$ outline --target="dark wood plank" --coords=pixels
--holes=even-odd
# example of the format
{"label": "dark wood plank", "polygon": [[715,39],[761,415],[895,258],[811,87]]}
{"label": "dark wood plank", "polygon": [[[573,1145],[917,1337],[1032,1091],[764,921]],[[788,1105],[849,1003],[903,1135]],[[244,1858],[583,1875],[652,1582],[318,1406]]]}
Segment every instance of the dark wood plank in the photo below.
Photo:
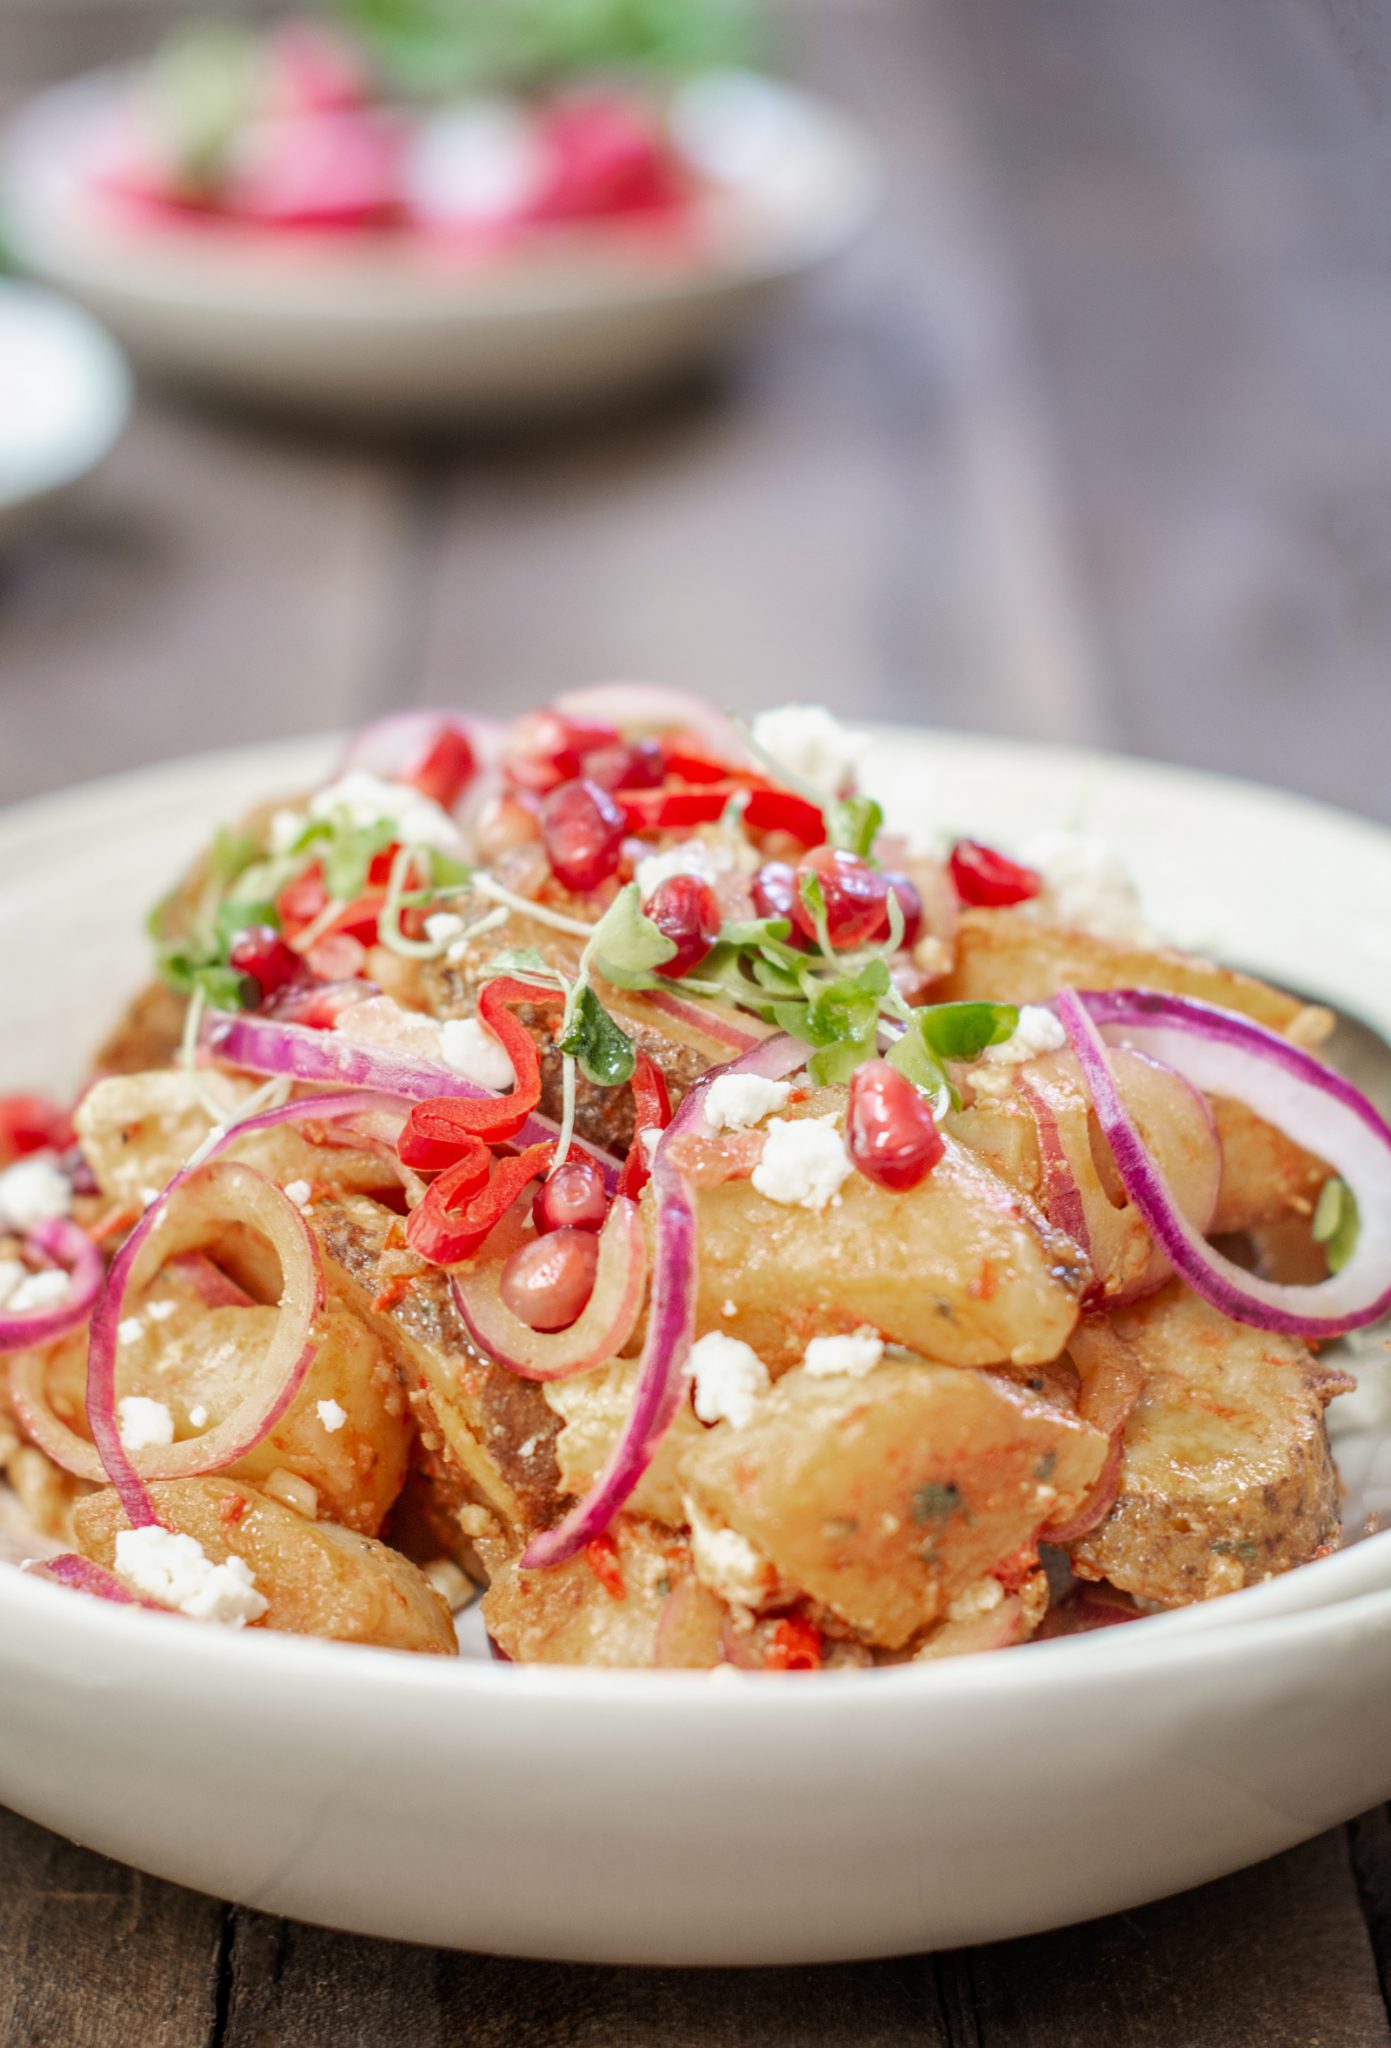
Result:
{"label": "dark wood plank", "polygon": [[1391,2011],[1391,1807],[1383,1806],[1351,1823],[1349,1833],[1353,1868],[1362,1910],[1374,1954],[1384,2000]]}
{"label": "dark wood plank", "polygon": [[1391,2037],[1351,1871],[1346,1837],[1341,1829],[1247,1872],[1142,1910],[1053,1934],[964,1954],[951,1965],[965,1980],[959,2003],[979,2032],[963,2041],[978,2048],[1092,2048],[1102,2039],[1112,2048],[1381,2048]]}
{"label": "dark wood plank", "polygon": [[0,1809],[0,2042],[7,2048],[189,2048],[201,2048],[213,2035],[224,1910],[217,1902],[116,1865]]}
{"label": "dark wood plank", "polygon": [[396,1947],[239,1912],[231,1955],[231,1989],[222,2048],[268,2048],[288,2041],[303,2048],[436,2048],[465,2041],[473,2048],[732,2048],[842,2048],[950,2048],[939,2013],[932,1964],[927,1959],[822,1968],[703,1972],[548,1965]]}

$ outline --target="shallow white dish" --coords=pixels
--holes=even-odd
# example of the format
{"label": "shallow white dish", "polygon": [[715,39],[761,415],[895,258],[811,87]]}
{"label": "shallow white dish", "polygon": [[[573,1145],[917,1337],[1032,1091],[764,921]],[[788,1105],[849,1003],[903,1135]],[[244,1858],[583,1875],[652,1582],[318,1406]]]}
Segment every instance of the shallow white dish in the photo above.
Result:
{"label": "shallow white dish", "polygon": [[109,71],[73,81],[35,98],[9,125],[2,152],[7,232],[20,263],[89,304],[149,368],[238,398],[377,422],[506,416],[564,408],[660,383],[724,351],[773,297],[853,237],[873,205],[879,182],[874,148],[853,124],[809,95],[765,81],[748,102],[747,170],[712,204],[703,253],[670,261],[611,236],[575,233],[526,258],[469,266],[392,238],[279,235],[248,229],[124,223],[93,198],[84,168],[112,110],[129,89],[129,74]]}
{"label": "shallow white dish", "polygon": [[[542,1670],[399,1657],[254,1632],[246,1636],[104,1607],[0,1566],[0,1801],[156,1873],[264,1908],[366,1932],[503,1952],[631,1963],[806,1963],[999,1938],[1131,1906],[1275,1852],[1391,1794],[1391,1537],[1379,1537],[1268,1585],[1153,1623],[948,1664],[809,1679]],[[1294,799],[1177,771],[948,735],[883,734],[865,774],[897,820],[1008,838],[1077,816],[1128,849],[1159,925],[1329,995],[1391,1032],[1382,907],[1391,899],[1391,834]],[[217,817],[324,772],[334,748],[323,741],[258,748],[168,767],[46,800],[0,818],[0,1067],[5,1085],[70,1083],[122,990],[143,971],[140,913]],[[1375,1413],[1364,1427],[1368,1497],[1376,1493],[1382,1425]],[[1379,1468],[1391,1483],[1391,1426]]]}
{"label": "shallow white dish", "polygon": [[130,406],[130,376],[119,350],[99,325],[79,308],[35,285],[4,278],[0,283],[0,531],[86,473],[107,453],[122,429]]}

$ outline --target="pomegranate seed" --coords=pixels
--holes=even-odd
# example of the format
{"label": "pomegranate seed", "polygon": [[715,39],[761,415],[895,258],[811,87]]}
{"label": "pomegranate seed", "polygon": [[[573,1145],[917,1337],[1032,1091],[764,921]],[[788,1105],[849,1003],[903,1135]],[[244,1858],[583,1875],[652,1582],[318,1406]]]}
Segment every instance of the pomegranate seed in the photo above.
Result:
{"label": "pomegranate seed", "polygon": [[585,779],[564,782],[547,796],[541,810],[542,837],[553,872],[566,888],[579,895],[590,891],[615,872],[626,827],[624,813],[605,789]]}
{"label": "pomegranate seed", "polygon": [[661,882],[644,907],[647,916],[677,948],[673,956],[661,964],[660,973],[671,978],[682,978],[705,959],[718,937],[722,918],[718,901],[710,885],[694,875],[674,875]]}
{"label": "pomegranate seed", "polygon": [[366,961],[366,947],[360,939],[348,932],[339,932],[325,936],[316,942],[305,957],[310,970],[318,980],[335,983],[350,980],[360,975]]}
{"label": "pomegranate seed", "polygon": [[546,185],[533,210],[539,219],[562,220],[659,211],[680,205],[682,194],[679,178],[657,130],[641,109],[614,96],[592,96],[553,106],[543,118],[540,138],[548,159]]}
{"label": "pomegranate seed", "polygon": [[520,1246],[507,1260],[500,1279],[500,1293],[505,1306],[531,1330],[550,1333],[570,1327],[583,1311],[593,1291],[598,1255],[598,1239],[595,1232],[566,1226]]}
{"label": "pomegranate seed", "polygon": [[339,982],[315,985],[306,983],[290,987],[274,998],[270,1007],[273,1015],[282,1020],[315,1029],[333,1029],[343,1012],[368,996],[379,993],[375,983],[362,979],[346,979]]}
{"label": "pomegranate seed", "polygon": [[620,733],[611,726],[568,721],[552,710],[525,715],[513,729],[506,760],[507,772],[514,784],[543,793],[581,775],[584,754],[599,748],[622,744]]}
{"label": "pomegranate seed", "polygon": [[269,926],[257,926],[242,931],[235,936],[228,950],[229,966],[256,982],[262,1002],[288,984],[300,970],[301,961],[280,934]]}
{"label": "pomegranate seed", "polygon": [[504,855],[540,838],[540,827],[534,796],[504,795],[491,798],[480,812],[475,831],[477,857],[483,865],[493,865]]}
{"label": "pomegranate seed", "polygon": [[630,743],[610,743],[585,753],[582,764],[585,777],[612,791],[660,786],[666,772],[665,753],[659,741],[649,738]]}
{"label": "pomegranate seed", "polygon": [[751,892],[753,905],[757,916],[764,918],[791,919],[796,898],[796,869],[786,861],[770,861],[760,868],[754,878]]}
{"label": "pomegranate seed", "polygon": [[63,1151],[73,1143],[72,1125],[66,1111],[48,1098],[31,1094],[12,1094],[0,1097],[0,1164],[7,1164],[16,1158],[41,1150]]}
{"label": "pomegranate seed", "polygon": [[872,1060],[856,1070],[851,1079],[847,1125],[847,1149],[856,1168],[873,1183],[894,1191],[905,1191],[918,1185],[942,1157],[946,1147],[929,1105],[912,1083],[885,1060]]}
{"label": "pomegranate seed", "polygon": [[816,924],[801,898],[800,883],[803,877],[816,876],[825,901],[825,921],[830,944],[837,949],[849,949],[873,939],[886,926],[889,886],[886,876],[858,855],[823,845],[804,857],[797,870],[798,888],[793,897],[790,914],[797,928],[809,939],[817,939]]}
{"label": "pomegranate seed", "polygon": [[608,1199],[603,1174],[596,1162],[581,1157],[564,1162],[539,1188],[533,1202],[532,1215],[537,1234],[545,1235],[566,1228],[595,1231],[602,1227],[608,1211]]}
{"label": "pomegranate seed", "polygon": [[452,811],[475,775],[477,763],[473,748],[466,734],[460,728],[447,726],[441,729],[424,759],[409,778],[414,787],[448,811]]}
{"label": "pomegranate seed", "polygon": [[974,907],[1007,907],[1036,897],[1042,889],[1042,878],[1036,870],[1015,862],[980,842],[961,840],[952,848],[949,864],[954,887],[961,901]]}
{"label": "pomegranate seed", "polygon": [[[906,949],[913,946],[921,934],[923,923],[923,909],[921,895],[915,883],[903,871],[883,870],[883,876],[892,897],[896,898],[903,915],[904,927],[901,945]],[[884,930],[887,934],[888,924],[886,916]]]}

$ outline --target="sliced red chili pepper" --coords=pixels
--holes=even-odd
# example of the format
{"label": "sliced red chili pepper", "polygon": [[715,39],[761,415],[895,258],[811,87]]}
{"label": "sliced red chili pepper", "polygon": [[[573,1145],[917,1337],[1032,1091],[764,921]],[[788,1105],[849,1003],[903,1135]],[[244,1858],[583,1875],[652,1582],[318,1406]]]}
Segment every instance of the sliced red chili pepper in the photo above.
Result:
{"label": "sliced red chili pepper", "polygon": [[806,1618],[794,1616],[780,1621],[774,1629],[765,1658],[765,1669],[777,1671],[820,1670],[823,1664],[823,1641],[820,1631]]}
{"label": "sliced red chili pepper", "polygon": [[425,758],[409,778],[415,787],[447,811],[451,812],[476,773],[477,765],[474,750],[465,732],[456,726],[443,726]]}
{"label": "sliced red chili pepper", "polygon": [[316,861],[282,887],[275,900],[280,925],[287,938],[293,939],[323,913],[329,899],[321,865]]}
{"label": "sliced red chili pepper", "polygon": [[671,1107],[668,1089],[662,1072],[646,1054],[639,1052],[631,1082],[635,1106],[635,1124],[633,1142],[618,1179],[617,1194],[635,1200],[650,1177],[650,1164],[646,1149],[641,1141],[643,1131],[664,1130],[671,1120]]}
{"label": "sliced red chili pepper", "polygon": [[11,1094],[0,1098],[0,1165],[41,1149],[66,1150],[74,1141],[74,1130],[66,1110],[48,1098],[32,1094]]}
{"label": "sliced red chili pepper", "polygon": [[826,835],[824,815],[814,804],[794,793],[756,782],[751,778],[730,778],[683,788],[667,786],[659,790],[618,792],[629,830],[641,833],[669,829],[682,829],[719,820],[732,796],[745,795],[744,823],[753,831],[785,830],[807,848],[824,842]]}
{"label": "sliced red chili pepper", "polygon": [[548,1168],[555,1157],[556,1140],[529,1147],[490,1166],[491,1158],[482,1141],[475,1141],[478,1156],[468,1156],[438,1176],[407,1220],[406,1241],[417,1254],[436,1265],[452,1265],[473,1256],[528,1184]]}
{"label": "sliced red chili pepper", "polygon": [[626,1586],[622,1573],[616,1541],[611,1533],[606,1532],[591,1540],[585,1547],[583,1553],[587,1563],[606,1593],[614,1600],[626,1599]]}
{"label": "sliced red chili pepper", "polygon": [[507,1052],[516,1076],[513,1090],[508,1095],[476,1099],[442,1096],[414,1105],[398,1145],[398,1155],[405,1165],[424,1171],[446,1169],[456,1164],[472,1139],[501,1143],[517,1134],[540,1100],[540,1053],[530,1032],[506,1007],[513,1002],[540,1004],[562,1000],[561,992],[501,976],[485,984],[478,997],[478,1016]]}
{"label": "sliced red chili pepper", "polygon": [[1036,870],[1012,860],[981,842],[962,840],[953,845],[949,858],[951,876],[959,899],[974,907],[1008,907],[1036,897],[1042,890],[1042,877]]}

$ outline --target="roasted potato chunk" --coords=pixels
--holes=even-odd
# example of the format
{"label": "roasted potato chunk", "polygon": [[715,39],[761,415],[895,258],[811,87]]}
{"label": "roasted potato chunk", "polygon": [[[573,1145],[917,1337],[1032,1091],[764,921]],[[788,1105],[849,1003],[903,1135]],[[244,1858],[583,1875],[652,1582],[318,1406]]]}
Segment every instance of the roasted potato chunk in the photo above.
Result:
{"label": "roasted potato chunk", "polygon": [[696,1333],[719,1330],[750,1343],[775,1373],[799,1363],[809,1338],[869,1326],[925,1356],[951,1365],[1027,1364],[1054,1358],[1067,1342],[1089,1272],[1071,1241],[1052,1231],[1039,1214],[970,1150],[948,1138],[945,1156],[919,1186],[907,1192],[887,1192],[856,1172],[844,1183],[839,1202],[817,1211],[789,1207],[765,1198],[745,1179],[697,1192],[700,1251]]}
{"label": "roasted potato chunk", "polygon": [[[448,1608],[420,1572],[394,1549],[333,1524],[309,1520],[245,1484],[218,1476],[155,1483],[149,1488],[164,1526],[194,1536],[215,1563],[235,1555],[244,1559],[269,1605],[263,1620],[251,1626],[442,1656],[457,1653],[457,1642]],[[117,1533],[128,1525],[115,1492],[106,1489],[79,1502],[73,1516],[82,1554],[114,1571]]]}
{"label": "roasted potato chunk", "polygon": [[1252,977],[1168,948],[1125,945],[1085,932],[1045,924],[1023,909],[965,909],[960,917],[954,966],[937,992],[941,1000],[985,1000],[1020,1003],[1045,1001],[1067,984],[1086,989],[1144,987],[1199,999],[1241,1013],[1304,1044],[1319,1044],[1333,1023],[1327,1011],[1309,1005]]}
{"label": "roasted potato chunk", "polygon": [[483,1545],[493,1580],[482,1604],[490,1635],[513,1661],[633,1667],[707,1668],[722,1661],[721,1630],[726,1610],[721,1602],[692,1576],[688,1544],[648,1523],[625,1514],[611,1528],[614,1547],[601,1574],[584,1553],[559,1566],[531,1572]]}
{"label": "roasted potato chunk", "polygon": [[1119,1495],[1105,1522],[1071,1548],[1072,1569],[1081,1577],[1104,1580],[1146,1601],[1177,1605],[1235,1590],[1302,1563],[1339,1544],[1338,1484],[1322,1415],[1329,1400],[1350,1383],[1296,1340],[1233,1324],[1175,1281],[1152,1299],[1113,1316],[1114,1327],[1139,1356],[1146,1382],[1124,1430]]}
{"label": "roasted potato chunk", "polygon": [[1107,1448],[1106,1436],[1001,1375],[965,1371],[916,1359],[884,1361],[865,1378],[812,1378],[800,1367],[781,1378],[745,1428],[716,1424],[682,1461],[682,1478],[700,1513],[744,1537],[790,1587],[805,1592],[874,1644],[895,1649],[944,1616],[951,1602],[1033,1538],[1041,1523],[1079,1501],[1099,1473]]}

